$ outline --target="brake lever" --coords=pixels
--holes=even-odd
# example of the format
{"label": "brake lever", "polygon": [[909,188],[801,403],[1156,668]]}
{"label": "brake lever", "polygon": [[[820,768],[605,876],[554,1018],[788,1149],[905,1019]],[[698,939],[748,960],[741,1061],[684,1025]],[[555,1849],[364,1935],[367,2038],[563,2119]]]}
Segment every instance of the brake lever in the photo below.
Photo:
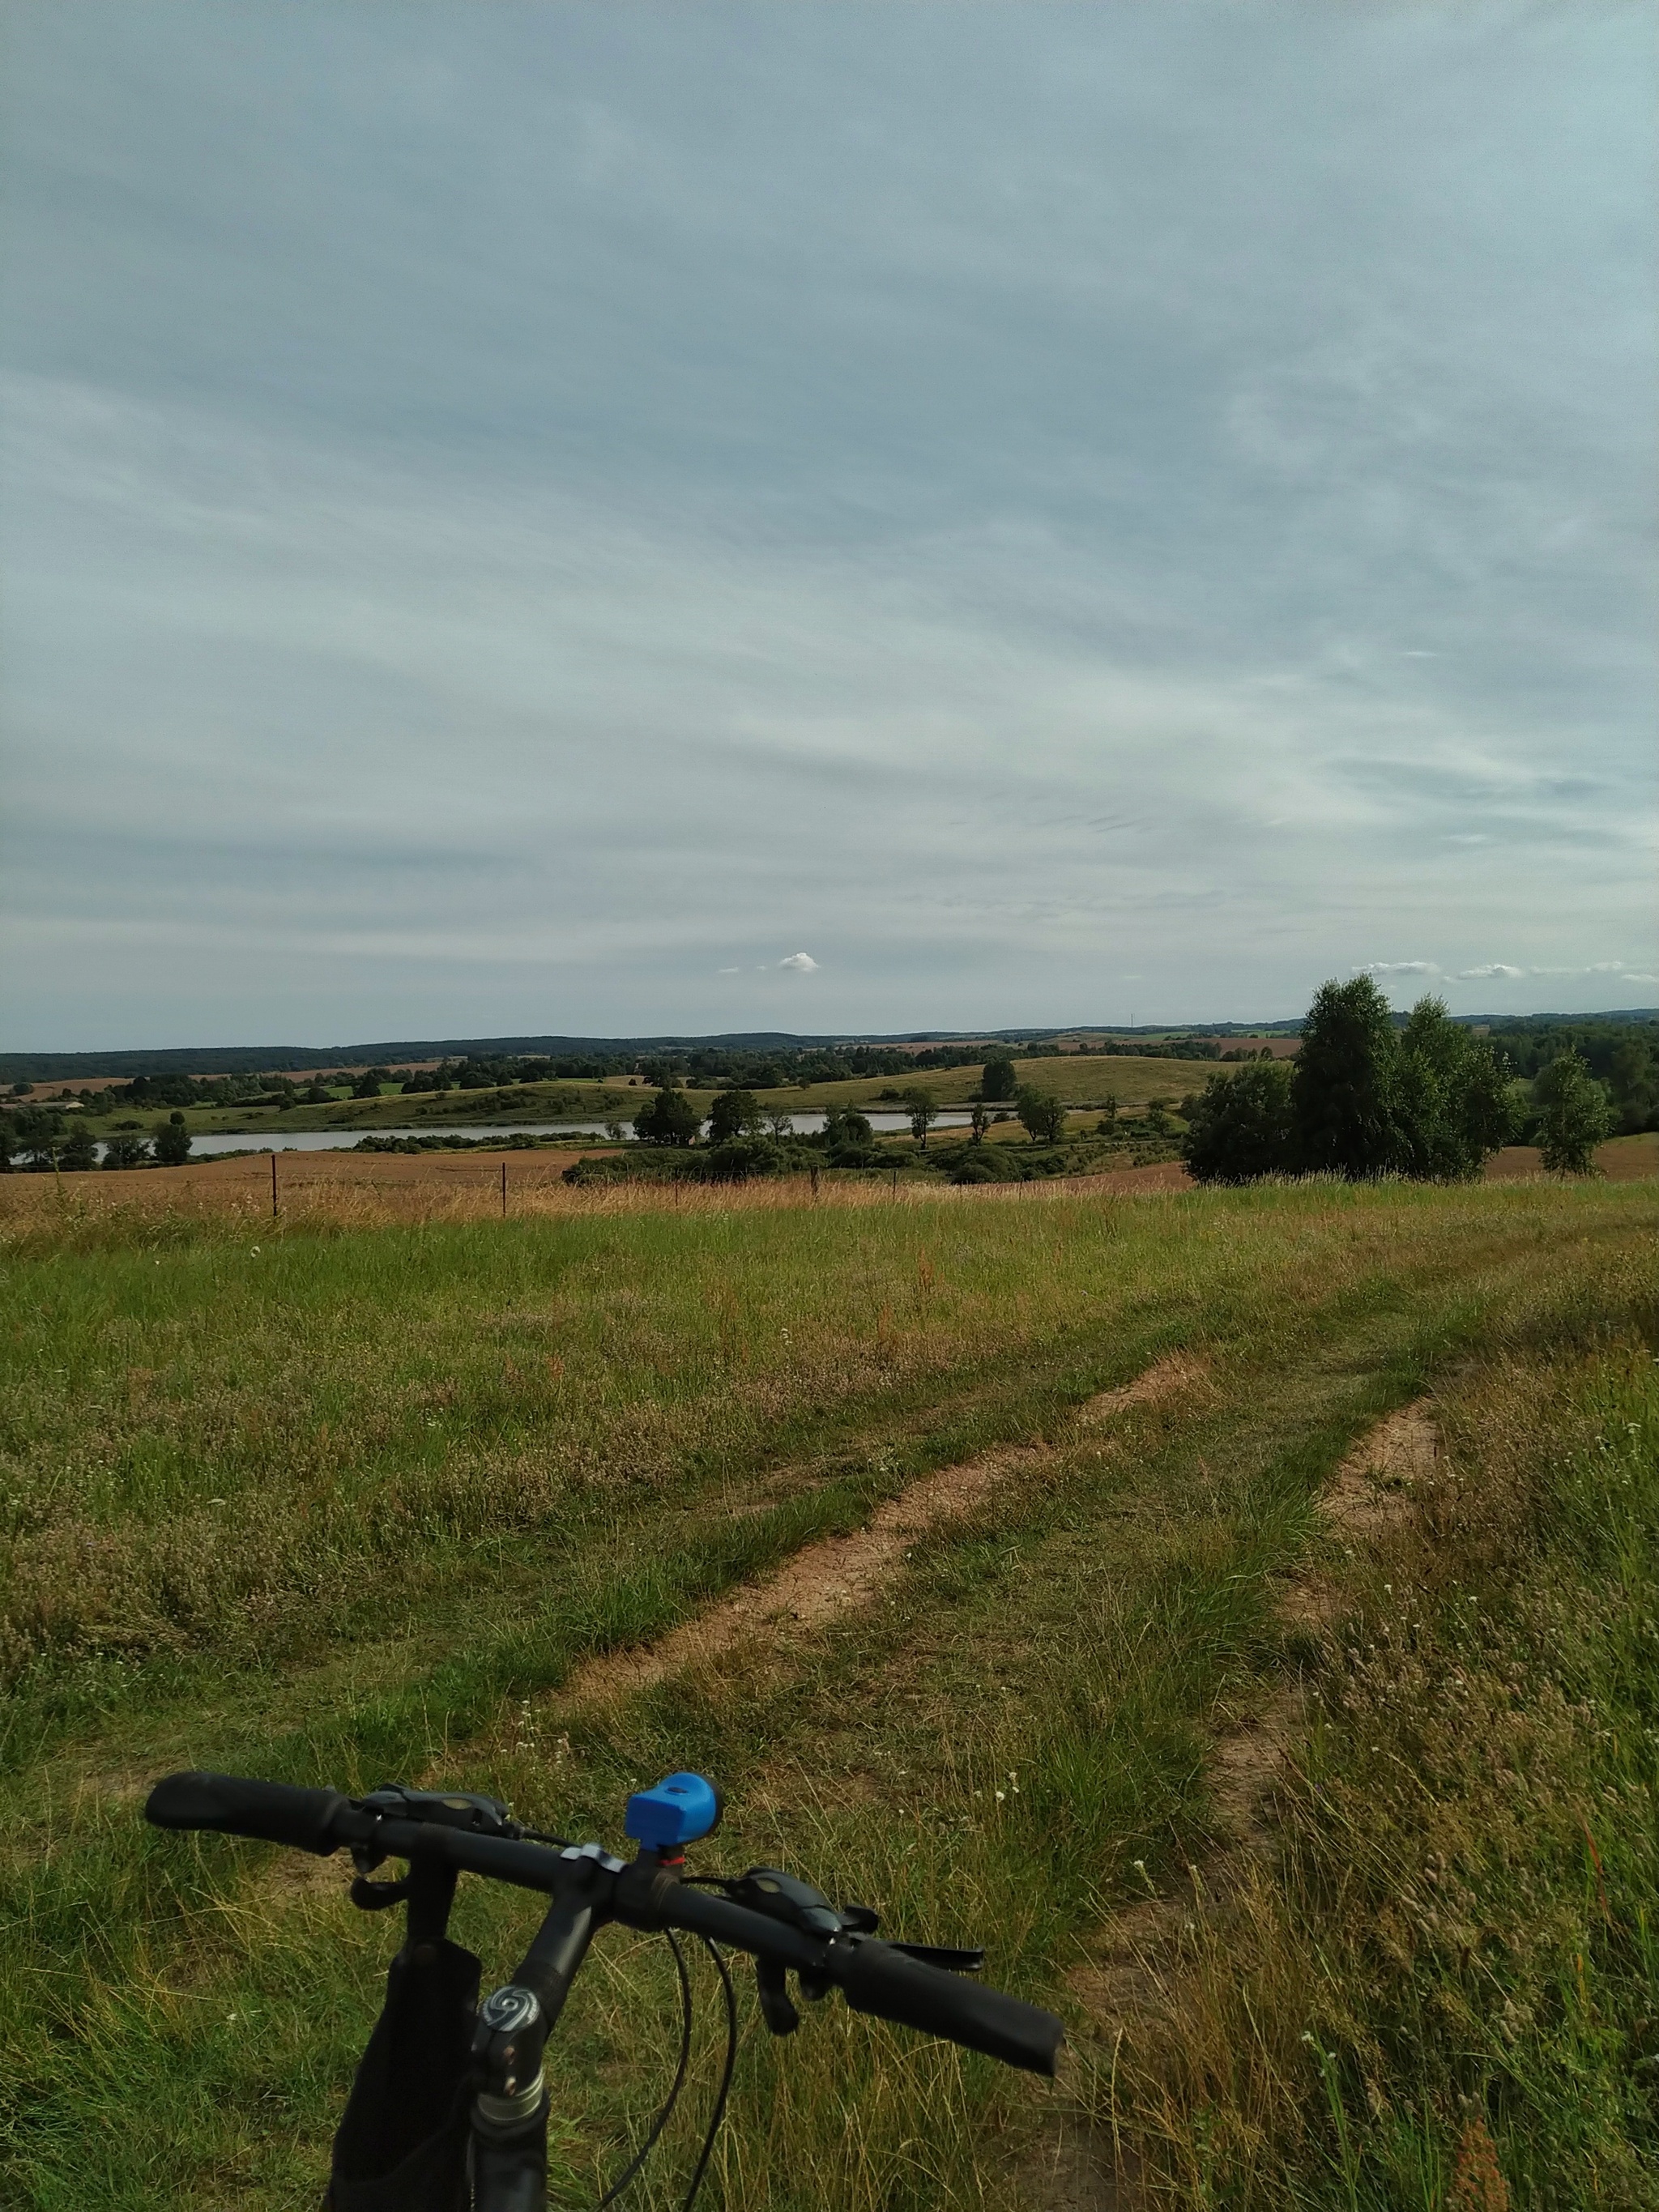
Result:
{"label": "brake lever", "polygon": [[428,1823],[517,1840],[523,1839],[525,1832],[502,1802],[475,1793],[412,1790],[401,1784],[386,1784],[356,1802],[360,1808],[378,1817]]}
{"label": "brake lever", "polygon": [[977,1972],[983,1968],[986,1954],[983,1948],[956,1948],[893,1942],[887,1947],[920,1962],[948,1971],[963,1973]]}
{"label": "brake lever", "polygon": [[[874,1936],[880,1917],[868,1906],[854,1905],[836,1908],[822,1891],[780,1869],[761,1866],[750,1868],[741,1878],[726,1885],[729,1895],[750,1909],[829,1942],[837,1937]],[[799,2024],[799,2014],[789,1994],[782,1966],[756,1958],[757,1986],[761,2014],[770,2033],[781,2037],[793,2033]],[[890,1947],[920,1962],[945,1971],[966,1973],[978,1972],[984,1966],[984,1950],[897,1942]],[[811,2002],[823,1999],[833,1985],[830,1977],[801,1967],[796,1974],[802,1996]]]}
{"label": "brake lever", "polygon": [[780,1962],[757,1956],[755,1962],[758,2000],[763,2019],[769,2033],[775,2037],[784,2037],[794,2033],[800,2024],[800,2015],[787,1992],[785,1968]]}

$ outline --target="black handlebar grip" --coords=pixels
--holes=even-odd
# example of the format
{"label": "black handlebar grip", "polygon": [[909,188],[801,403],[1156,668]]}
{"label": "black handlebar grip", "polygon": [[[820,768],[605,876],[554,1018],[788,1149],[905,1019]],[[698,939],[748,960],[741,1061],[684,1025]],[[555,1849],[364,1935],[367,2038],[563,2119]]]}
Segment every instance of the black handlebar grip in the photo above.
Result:
{"label": "black handlebar grip", "polygon": [[951,1972],[926,1965],[880,1942],[866,1940],[857,1944],[851,1963],[836,1975],[850,2007],[950,2039],[1012,2065],[1049,2076],[1054,2075],[1065,2027],[1056,2016],[1021,1999],[980,1985]]}
{"label": "black handlebar grip", "polygon": [[337,1849],[342,1839],[334,1828],[337,1815],[349,1809],[349,1801],[333,1790],[300,1787],[202,1771],[187,1771],[167,1777],[153,1789],[144,1809],[149,1823],[167,1829],[214,1830],[294,1846],[325,1856]]}

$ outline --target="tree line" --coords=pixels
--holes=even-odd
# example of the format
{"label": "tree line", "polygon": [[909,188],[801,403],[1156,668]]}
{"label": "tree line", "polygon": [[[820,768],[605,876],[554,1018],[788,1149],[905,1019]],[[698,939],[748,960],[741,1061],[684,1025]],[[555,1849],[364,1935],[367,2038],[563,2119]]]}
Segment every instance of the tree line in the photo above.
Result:
{"label": "tree line", "polygon": [[0,1115],[0,1172],[88,1172],[100,1168],[116,1170],[185,1164],[191,1158],[191,1139],[181,1111],[175,1110],[147,1138],[132,1131],[119,1131],[106,1140],[101,1163],[99,1157],[99,1140],[84,1121],[70,1121],[61,1108],[54,1104],[27,1105]]}
{"label": "tree line", "polygon": [[1401,1026],[1370,977],[1344,984],[1330,981],[1318,992],[1302,1027],[1300,1050],[1293,1060],[1245,1063],[1236,1074],[1217,1075],[1182,1107],[1188,1124],[1182,1151],[1195,1181],[1240,1184],[1270,1175],[1334,1174],[1352,1181],[1395,1175],[1416,1180],[1452,1182],[1474,1179],[1492,1154],[1530,1127],[1548,1170],[1583,1174],[1592,1171],[1594,1150],[1615,1127],[1613,1098],[1575,1048],[1560,1051],[1540,1070],[1533,1087],[1532,1115],[1514,1093],[1514,1072],[1505,1054],[1489,1040],[1452,1021],[1443,1002],[1431,997],[1420,1000]]}

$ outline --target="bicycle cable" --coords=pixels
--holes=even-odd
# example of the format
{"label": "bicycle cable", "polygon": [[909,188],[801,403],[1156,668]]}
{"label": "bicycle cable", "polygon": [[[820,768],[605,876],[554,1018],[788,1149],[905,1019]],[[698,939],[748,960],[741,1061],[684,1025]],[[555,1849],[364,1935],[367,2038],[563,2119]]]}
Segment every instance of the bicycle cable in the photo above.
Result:
{"label": "bicycle cable", "polygon": [[722,1984],[727,2028],[726,2058],[716,2098],[696,2166],[680,2211],[690,2212],[702,2183],[724,2117],[734,2071],[738,2038],[737,1999],[729,1968],[721,1952],[708,1936],[700,1935],[698,1938],[714,1963]]}
{"label": "bicycle cable", "polygon": [[681,1996],[681,2038],[678,2063],[672,2083],[644,2140],[630,2162],[599,2198],[594,2212],[603,2212],[635,2180],[672,2115],[687,2075],[692,2040],[693,2001],[690,1974],[674,1929],[662,1930],[674,1958]]}

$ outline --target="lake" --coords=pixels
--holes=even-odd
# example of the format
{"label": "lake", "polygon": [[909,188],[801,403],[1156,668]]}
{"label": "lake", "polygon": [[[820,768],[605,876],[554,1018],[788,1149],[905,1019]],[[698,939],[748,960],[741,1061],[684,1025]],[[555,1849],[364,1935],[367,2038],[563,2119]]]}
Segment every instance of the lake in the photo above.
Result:
{"label": "lake", "polygon": [[[608,1124],[601,1121],[574,1121],[532,1126],[526,1123],[380,1127],[371,1130],[303,1131],[287,1133],[278,1129],[194,1136],[191,1157],[200,1159],[234,1152],[307,1152],[353,1149],[364,1134],[391,1139],[417,1136],[501,1139],[526,1133],[544,1138],[563,1135],[605,1133]],[[908,1116],[901,1109],[870,1109],[866,1115],[876,1132],[890,1133],[908,1129]],[[820,1133],[827,1118],[821,1109],[791,1113],[795,1132],[803,1135]],[[939,1128],[967,1127],[970,1120],[969,1109],[942,1109],[933,1127]]]}

